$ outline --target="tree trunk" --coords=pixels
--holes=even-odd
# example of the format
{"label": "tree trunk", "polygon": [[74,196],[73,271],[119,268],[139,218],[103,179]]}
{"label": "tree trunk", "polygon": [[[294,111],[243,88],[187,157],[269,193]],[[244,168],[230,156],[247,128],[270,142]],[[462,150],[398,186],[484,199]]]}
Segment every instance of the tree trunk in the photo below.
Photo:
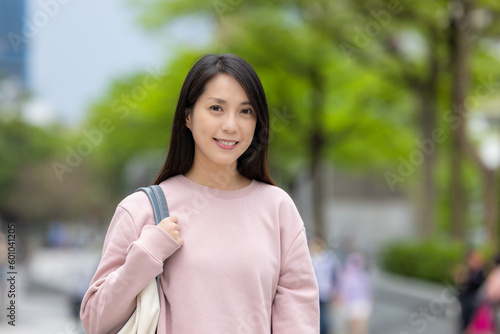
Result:
{"label": "tree trunk", "polygon": [[422,99],[422,109],[420,113],[421,117],[421,128],[423,141],[421,143],[423,148],[422,153],[424,157],[423,164],[423,181],[421,185],[421,197],[420,201],[421,205],[421,211],[419,217],[420,232],[423,237],[431,235],[433,231],[434,209],[435,198],[434,175],[435,156],[433,147],[437,144],[432,141],[432,132],[435,126],[435,118],[433,101]]}
{"label": "tree trunk", "polygon": [[463,182],[463,164],[466,147],[466,115],[465,102],[469,80],[469,69],[468,64],[470,48],[469,47],[468,32],[471,9],[471,1],[452,1],[451,5],[450,36],[449,50],[450,54],[452,77],[452,121],[451,156],[450,164],[451,178],[450,183],[451,197],[451,230],[453,238],[458,239],[463,239],[465,235],[465,219],[467,210],[465,192],[465,188]]}
{"label": "tree trunk", "polygon": [[489,168],[482,160],[474,146],[468,141],[467,144],[467,152],[482,174],[483,178],[483,206],[484,214],[483,221],[485,229],[487,233],[487,240],[491,245],[496,246],[498,238],[498,221],[499,217],[498,212],[498,208],[499,190],[498,186],[497,173],[495,170]]}
{"label": "tree trunk", "polygon": [[498,220],[498,211],[497,207],[498,203],[498,191],[497,178],[496,171],[486,168],[483,173],[485,182],[484,187],[484,194],[485,216],[485,226],[488,233],[488,238],[491,245],[497,245],[498,235],[498,226],[497,228]]}
{"label": "tree trunk", "polygon": [[450,50],[452,58],[453,84],[452,90],[453,96],[454,127],[451,168],[452,174],[452,184],[451,188],[452,194],[452,235],[457,239],[463,239],[465,232],[465,223],[464,219],[466,212],[465,190],[462,183],[462,164],[464,153],[467,152],[482,174],[484,182],[483,195],[484,225],[488,235],[488,241],[495,246],[498,239],[498,208],[498,190],[495,171],[488,168],[481,159],[476,149],[469,140],[466,131],[466,118],[465,100],[467,93],[467,85],[470,80],[470,72],[468,64],[470,50],[471,30],[470,17],[472,12],[474,0],[454,1],[455,11],[452,15],[450,30],[451,34],[450,45]]}
{"label": "tree trunk", "polygon": [[462,148],[455,132],[452,136],[450,167],[451,174],[450,181],[450,204],[451,209],[450,218],[451,234],[454,239],[460,240],[464,237],[466,206],[466,202],[464,194],[465,190],[463,184],[462,178],[463,172],[462,162],[464,157]]}
{"label": "tree trunk", "polygon": [[312,123],[310,137],[310,173],[313,183],[312,198],[313,215],[315,235],[327,238],[324,214],[324,183],[323,176],[321,172],[321,158],[325,142],[324,133],[322,125],[322,109],[324,105],[324,83],[319,72],[315,69],[310,69],[310,78],[312,86],[311,101],[311,119]]}
{"label": "tree trunk", "polygon": [[423,181],[421,185],[420,196],[420,202],[421,210],[418,219],[420,230],[420,234],[425,237],[432,235],[434,228],[435,210],[434,212],[435,202],[435,188],[434,175],[437,143],[434,138],[434,131],[436,128],[436,116],[437,112],[436,107],[437,81],[437,61],[432,53],[429,64],[429,72],[428,77],[423,86],[419,87],[418,91],[421,103],[420,106],[420,126],[422,139],[420,143],[419,148],[423,156]]}
{"label": "tree trunk", "polygon": [[321,155],[322,145],[320,144],[321,138],[313,133],[311,140],[311,162],[310,169],[313,185],[312,201],[313,211],[314,227],[315,235],[320,236],[326,239],[327,238],[326,231],[326,227],[324,213],[324,182],[321,171]]}

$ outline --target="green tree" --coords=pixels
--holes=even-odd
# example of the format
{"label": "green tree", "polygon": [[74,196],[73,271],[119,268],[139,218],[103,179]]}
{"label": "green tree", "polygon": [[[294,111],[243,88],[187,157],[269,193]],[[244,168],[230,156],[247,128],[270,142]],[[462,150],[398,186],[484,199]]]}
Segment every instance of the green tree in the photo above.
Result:
{"label": "green tree", "polygon": [[[494,214],[497,201],[491,195],[497,192],[493,189],[494,174],[487,170],[477,155],[477,149],[468,142],[466,131],[467,113],[459,111],[466,108],[467,88],[475,80],[466,74],[470,61],[469,56],[485,60],[479,53],[469,55],[470,42],[487,43],[499,28],[494,19],[498,14],[499,5],[490,1],[439,1],[427,4],[393,1],[373,1],[359,0],[346,2],[282,0],[269,3],[261,2],[236,6],[223,6],[220,1],[212,3],[222,21],[220,37],[236,31],[251,30],[258,18],[266,23],[260,24],[268,27],[264,35],[258,35],[261,40],[273,31],[271,22],[281,21],[286,30],[281,37],[275,35],[271,45],[260,43],[265,53],[277,44],[282,48],[284,43],[276,43],[287,39],[286,34],[297,34],[293,27],[303,24],[307,26],[310,39],[322,45],[318,47],[305,46],[320,60],[327,45],[337,45],[349,62],[356,61],[372,71],[376,69],[382,80],[391,80],[395,86],[401,86],[413,95],[416,103],[415,116],[421,137],[411,154],[420,153],[423,157],[423,171],[420,195],[420,227],[423,235],[431,235],[435,224],[434,204],[436,200],[435,173],[437,157],[436,152],[442,141],[448,139],[447,132],[451,130],[451,212],[450,217],[453,237],[463,238],[465,229],[466,193],[463,184],[465,177],[460,167],[467,151],[483,173],[487,186],[485,192],[486,222],[492,235],[497,235],[493,229],[497,220]],[[449,115],[443,116],[448,122],[440,122],[440,104],[447,97],[452,110],[451,121]],[[279,21],[279,15],[269,8],[276,8],[289,20]],[[152,15],[152,23],[159,24],[158,16]],[[302,44],[296,42],[297,52],[302,52]],[[250,25],[244,24],[246,18],[250,18]],[[239,24],[245,28],[236,29]],[[453,76],[447,75],[451,69]],[[485,72],[473,74],[481,76]],[[173,11],[179,10],[179,5]]]}
{"label": "green tree", "polygon": [[[211,17],[215,25],[215,39],[211,45],[211,50],[222,50],[240,54],[256,68],[263,81],[271,108],[271,147],[270,162],[275,175],[286,182],[290,182],[304,166],[308,170],[315,186],[312,202],[314,206],[316,234],[324,234],[323,199],[324,180],[319,172],[321,164],[326,161],[350,170],[378,169],[383,172],[398,155],[408,152],[412,135],[407,126],[410,108],[410,100],[404,90],[381,78],[377,71],[357,64],[346,64],[344,56],[336,46],[325,40],[325,35],[312,28],[291,11],[283,11],[273,5],[256,7],[242,3],[240,8],[231,7],[230,13],[222,13],[217,3],[191,2],[182,3],[153,3],[151,12],[154,17],[161,10],[161,24],[175,19],[180,15],[202,15]],[[147,147],[162,147],[159,143],[168,138],[168,133],[159,128],[157,124],[165,124],[163,129],[168,128],[167,123],[173,116],[164,110],[167,106],[173,112],[179,89],[187,71],[196,57],[181,52],[168,68],[169,80],[148,92],[135,108],[129,107],[126,120],[116,121],[117,127],[98,148],[92,157],[118,180],[123,179],[123,167],[134,153]],[[134,89],[141,81],[143,73],[114,86],[109,93],[93,110],[90,121],[94,125],[116,112],[116,101]],[[126,124],[134,120],[134,127],[127,128]],[[192,53],[198,56],[204,51],[199,50]],[[146,138],[146,133],[152,140],[137,140]]]}
{"label": "green tree", "polygon": [[[467,114],[455,114],[467,98],[467,89],[459,86],[469,83],[476,86],[485,75],[485,66],[491,70],[498,61],[486,51],[484,46],[499,27],[493,19],[499,7],[493,1],[439,1],[426,4],[404,1],[322,1],[281,0],[270,2],[215,1],[209,2],[194,0],[179,2],[156,0],[146,4],[142,21],[144,25],[161,33],[163,27],[184,18],[211,21],[214,36],[209,49],[240,54],[257,69],[265,87],[270,105],[272,122],[270,162],[275,175],[290,184],[301,168],[307,167],[316,190],[312,198],[314,207],[316,232],[323,235],[324,229],[321,163],[327,162],[348,170],[377,170],[386,176],[385,182],[393,189],[408,186],[410,180],[421,180],[412,184],[419,187],[420,224],[422,235],[431,235],[435,229],[434,205],[441,196],[437,191],[436,168],[439,150],[450,157],[452,171],[450,185],[451,227],[456,238],[464,236],[467,198],[462,184],[466,178],[460,170],[466,147],[471,147],[470,156],[477,162],[474,145],[468,140],[456,140],[465,134]],[[142,94],[138,93],[148,72],[143,72],[115,84],[110,91],[94,108],[87,126],[96,127],[105,119],[110,119],[114,127],[90,158],[100,170],[104,181],[114,183],[113,189],[120,189],[119,184],[126,176],[127,165],[145,148],[156,152],[166,146],[169,124],[185,71],[206,48],[184,53],[180,47],[173,62],[166,66],[169,78]],[[459,47],[462,32],[453,27],[467,26],[457,14],[466,18],[475,17],[480,27],[464,33],[479,46],[468,57],[466,50]],[[464,73],[463,64],[474,66],[470,77],[448,73]]]}
{"label": "green tree", "polygon": [[[450,2],[449,13],[450,21],[448,46],[450,57],[450,67],[452,74],[451,112],[456,121],[453,125],[452,147],[451,154],[452,177],[451,182],[452,204],[452,212],[451,219],[454,224],[453,235],[458,238],[464,238],[464,225],[463,218],[466,212],[465,191],[463,183],[464,175],[463,163],[466,157],[470,158],[477,167],[483,179],[483,192],[484,222],[491,245],[496,245],[498,238],[498,190],[495,170],[488,167],[479,155],[477,146],[472,142],[467,130],[468,119],[473,108],[481,107],[478,99],[484,99],[484,94],[497,85],[492,82],[488,82],[488,77],[499,76],[500,72],[492,73],[491,69],[498,66],[498,57],[493,57],[484,51],[491,47],[488,39],[496,36],[500,30],[500,25],[492,18],[500,16],[500,4],[490,1],[458,0]],[[480,61],[483,65],[479,71],[473,71],[475,59]],[[485,68],[484,63],[489,64],[492,68]],[[476,88],[472,92],[471,88]]]}
{"label": "green tree", "polygon": [[29,228],[34,225],[44,224],[53,219],[74,218],[80,216],[83,210],[83,205],[79,210],[75,210],[75,206],[80,204],[76,201],[71,204],[78,190],[73,187],[68,187],[69,183],[63,184],[59,183],[51,166],[57,156],[63,149],[64,141],[69,138],[65,129],[57,124],[44,128],[30,124],[17,117],[10,119],[6,117],[0,120],[0,217],[5,221],[21,223],[23,228]]}

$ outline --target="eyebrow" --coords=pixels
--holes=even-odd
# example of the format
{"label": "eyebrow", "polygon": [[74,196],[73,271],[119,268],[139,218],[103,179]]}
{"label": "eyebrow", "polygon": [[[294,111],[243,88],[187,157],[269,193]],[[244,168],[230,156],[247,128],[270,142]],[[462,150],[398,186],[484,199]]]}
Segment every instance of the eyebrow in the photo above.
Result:
{"label": "eyebrow", "polygon": [[[227,103],[228,102],[223,99],[214,97],[210,97],[207,99],[213,100],[218,103],[223,104]],[[249,101],[245,101],[240,104],[241,105],[247,105],[251,106],[252,105]]]}

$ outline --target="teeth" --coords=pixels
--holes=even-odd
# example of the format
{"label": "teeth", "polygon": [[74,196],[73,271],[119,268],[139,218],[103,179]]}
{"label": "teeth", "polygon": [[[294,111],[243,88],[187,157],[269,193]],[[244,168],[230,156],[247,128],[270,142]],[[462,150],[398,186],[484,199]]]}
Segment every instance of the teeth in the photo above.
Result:
{"label": "teeth", "polygon": [[230,141],[232,142],[226,141],[225,141],[217,139],[217,141],[225,145],[230,146],[231,146],[236,144],[236,141]]}

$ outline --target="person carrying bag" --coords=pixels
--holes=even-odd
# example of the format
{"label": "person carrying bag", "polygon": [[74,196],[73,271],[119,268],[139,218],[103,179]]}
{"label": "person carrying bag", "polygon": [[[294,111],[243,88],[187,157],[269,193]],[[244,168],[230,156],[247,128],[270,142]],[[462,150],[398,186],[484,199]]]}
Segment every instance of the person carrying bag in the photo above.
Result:
{"label": "person carrying bag", "polygon": [[157,334],[201,334],[249,333],[270,334],[319,334],[319,293],[308,247],[304,224],[292,198],[275,184],[269,174],[267,159],[270,128],[269,109],[261,82],[253,68],[242,58],[229,54],[209,54],[200,58],[189,71],[182,86],[175,112],[167,157],[154,182],[165,195],[171,215],[155,226],[151,224],[153,217],[148,199],[143,192],[135,192],[120,202],[108,228],[99,265],[83,300],[80,314],[86,334],[115,334],[127,326],[135,309],[140,322],[143,303],[140,293],[157,275],[160,309],[156,330]]}
{"label": "person carrying bag", "polygon": [[[155,278],[137,295],[137,304],[136,308],[127,322],[117,334],[155,334],[156,332],[160,311],[160,307],[158,285],[158,278]],[[146,188],[140,188],[136,191],[144,191],[148,196],[152,205],[156,224],[157,225],[165,218],[169,217],[168,206],[165,197],[161,188],[157,185],[153,185]]]}

